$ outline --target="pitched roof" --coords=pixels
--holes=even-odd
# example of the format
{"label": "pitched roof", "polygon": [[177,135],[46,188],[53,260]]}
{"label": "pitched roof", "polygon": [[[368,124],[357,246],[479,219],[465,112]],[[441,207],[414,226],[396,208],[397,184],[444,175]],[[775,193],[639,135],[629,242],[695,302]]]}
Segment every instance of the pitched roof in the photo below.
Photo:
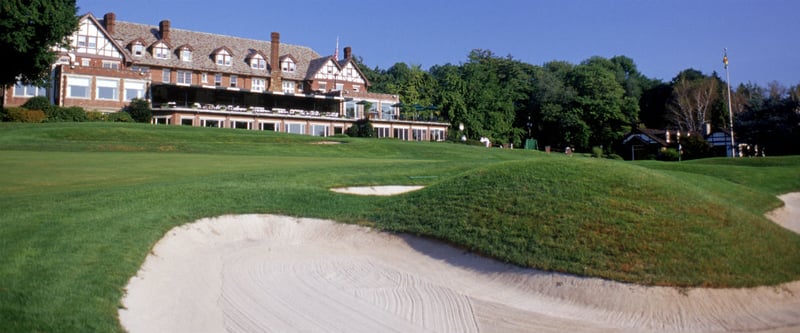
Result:
{"label": "pitched roof", "polygon": [[[146,53],[139,57],[132,56],[129,49],[124,49],[127,58],[132,60],[134,64],[142,66],[169,67],[204,72],[214,72],[253,76],[268,77],[268,73],[262,70],[253,69],[247,61],[249,55],[262,50],[262,54],[270,54],[271,44],[269,40],[263,41],[180,29],[170,28],[169,40],[171,45],[190,46],[192,50],[192,62],[185,62],[176,56],[172,56],[168,59],[156,59],[150,53]],[[113,37],[118,44],[125,45],[139,39],[143,41],[145,45],[151,45],[161,39],[158,26],[120,21],[116,21]],[[286,80],[303,80],[312,60],[320,57],[317,53],[308,47],[281,43],[279,55],[291,55],[296,61],[297,68],[295,72],[282,72],[282,78]],[[214,58],[214,51],[223,47],[227,48],[233,56],[232,66],[225,66],[217,65]]]}
{"label": "pitched roof", "polygon": [[626,135],[626,139],[622,142],[625,144],[631,140],[631,139],[636,138],[643,142],[650,144],[657,144],[663,147],[669,147],[669,143],[665,141],[666,130],[651,129],[645,128],[636,128]]}
{"label": "pitched roof", "polygon": [[80,17],[79,20],[87,19],[91,21],[92,24],[96,26],[101,33],[108,39],[121,54],[125,61],[131,61],[132,57],[129,50],[124,47],[125,43],[122,43],[118,40],[109,34],[105,29],[105,24],[100,24],[101,21],[94,17],[94,14],[88,13]]}

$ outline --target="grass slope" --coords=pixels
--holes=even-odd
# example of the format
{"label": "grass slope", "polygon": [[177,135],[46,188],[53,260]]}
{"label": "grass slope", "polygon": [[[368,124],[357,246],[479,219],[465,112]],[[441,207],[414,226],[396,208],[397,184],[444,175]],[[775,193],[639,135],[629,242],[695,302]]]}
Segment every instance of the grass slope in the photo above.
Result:
{"label": "grass slope", "polygon": [[[380,209],[372,218],[387,228],[441,239],[487,255],[523,266],[638,283],[677,286],[738,287],[777,283],[795,279],[800,275],[800,238],[764,218],[762,207],[772,207],[775,200],[772,195],[703,175],[665,173],[628,164],[591,159],[545,159],[496,164],[470,171],[403,197]],[[738,205],[731,205],[729,193],[736,193]]]}
{"label": "grass slope", "polygon": [[[771,224],[761,214],[781,204],[773,195],[799,189],[800,157],[768,158],[760,162],[745,160],[712,160],[683,163],[620,162],[549,155],[532,151],[491,149],[444,143],[412,143],[390,140],[327,138],[345,143],[336,145],[318,145],[319,138],[252,131],[98,123],[66,124],[0,124],[0,313],[0,332],[56,332],[122,331],[115,316],[125,284],[136,271],[155,242],[170,228],[202,217],[244,213],[269,213],[325,218],[440,238],[475,251],[526,266],[649,284],[731,286],[771,284],[798,279],[800,263],[799,237]],[[329,192],[329,187],[380,184],[428,184],[427,189],[395,197],[362,197]]]}

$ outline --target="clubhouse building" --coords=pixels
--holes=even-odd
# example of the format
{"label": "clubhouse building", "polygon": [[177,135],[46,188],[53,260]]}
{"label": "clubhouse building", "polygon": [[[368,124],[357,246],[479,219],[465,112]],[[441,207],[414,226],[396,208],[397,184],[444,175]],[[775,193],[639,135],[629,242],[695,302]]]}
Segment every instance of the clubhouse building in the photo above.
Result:
{"label": "clubhouse building", "polygon": [[152,104],[154,124],[233,128],[283,132],[320,136],[340,134],[360,119],[369,118],[378,137],[423,141],[440,141],[445,139],[449,123],[428,119],[423,120],[401,114],[399,96],[369,92],[370,83],[356,64],[350,47],[345,47],[341,59],[338,50],[331,56],[321,56],[308,47],[281,43],[279,32],[271,32],[268,41],[248,39],[172,28],[170,20],[161,20],[157,26],[118,21],[114,13],[106,13],[101,20],[89,13],[81,16],[79,27],[70,40],[71,48],[59,50],[59,57],[53,67],[50,86],[43,88],[19,84],[5,92],[5,104],[18,107],[33,96],[47,96],[53,104],[66,107],[79,106],[89,111],[118,112],[135,98],[146,99]]}

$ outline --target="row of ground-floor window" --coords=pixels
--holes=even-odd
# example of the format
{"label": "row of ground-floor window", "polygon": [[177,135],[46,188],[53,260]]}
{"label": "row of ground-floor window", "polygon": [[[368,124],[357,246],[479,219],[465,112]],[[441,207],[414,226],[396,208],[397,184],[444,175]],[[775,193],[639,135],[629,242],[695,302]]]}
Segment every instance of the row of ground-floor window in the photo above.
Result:
{"label": "row of ground-floor window", "polygon": [[[252,120],[230,119],[211,117],[198,117],[192,116],[180,117],[178,122],[173,122],[173,116],[158,116],[153,118],[152,123],[157,124],[209,127],[269,131],[325,137],[344,133],[350,125],[349,123],[331,123],[308,121],[270,120]],[[394,138],[406,141],[444,141],[446,137],[445,129],[415,126],[407,126],[372,124],[377,138]]]}

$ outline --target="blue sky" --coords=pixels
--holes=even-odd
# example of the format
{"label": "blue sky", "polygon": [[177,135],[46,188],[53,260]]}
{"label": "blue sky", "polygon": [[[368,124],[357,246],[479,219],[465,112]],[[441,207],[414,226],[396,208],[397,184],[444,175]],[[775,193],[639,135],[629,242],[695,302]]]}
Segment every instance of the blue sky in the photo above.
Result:
{"label": "blue sky", "polygon": [[117,20],[156,25],[163,19],[170,19],[173,28],[268,40],[271,31],[281,32],[281,42],[310,47],[322,55],[333,55],[338,35],[340,47],[351,46],[354,55],[362,57],[367,65],[386,69],[398,62],[429,68],[434,65],[464,63],[471,49],[487,49],[499,56],[508,56],[537,66],[553,60],[562,60],[576,64],[592,56],[610,57],[624,55],[633,59],[642,73],[648,77],[669,81],[683,69],[693,68],[708,74],[716,70],[724,80],[723,49],[728,48],[731,83],[753,82],[763,86],[772,80],[788,86],[800,84],[800,1],[792,0],[672,0],[616,0],[532,1],[518,0],[466,1],[415,0],[393,1],[336,1],[150,0],[78,0],[79,14],[90,12],[99,18],[109,11],[117,14]]}

